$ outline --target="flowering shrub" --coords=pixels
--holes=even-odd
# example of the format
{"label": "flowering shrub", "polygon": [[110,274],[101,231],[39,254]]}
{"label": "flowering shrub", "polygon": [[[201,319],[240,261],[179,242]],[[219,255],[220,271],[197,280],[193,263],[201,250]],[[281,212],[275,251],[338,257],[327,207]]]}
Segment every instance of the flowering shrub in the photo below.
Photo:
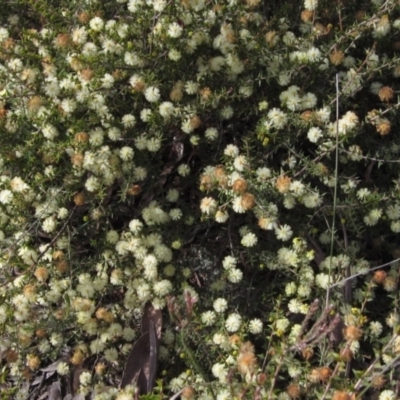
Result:
{"label": "flowering shrub", "polygon": [[398,302],[400,209],[398,93],[400,70],[400,8],[396,0],[347,1],[306,0],[301,5],[290,1],[231,0],[214,3],[203,0],[88,0],[82,1],[14,0],[0,15],[0,225],[1,266],[0,342],[4,396],[35,399],[41,395],[40,379],[59,379],[62,394],[77,393],[97,399],[134,399],[139,395],[135,382],[120,388],[121,378],[128,355],[141,334],[140,320],[146,303],[164,312],[164,323],[158,355],[160,366],[153,394],[140,393],[144,398],[253,399],[397,399],[400,349]]}

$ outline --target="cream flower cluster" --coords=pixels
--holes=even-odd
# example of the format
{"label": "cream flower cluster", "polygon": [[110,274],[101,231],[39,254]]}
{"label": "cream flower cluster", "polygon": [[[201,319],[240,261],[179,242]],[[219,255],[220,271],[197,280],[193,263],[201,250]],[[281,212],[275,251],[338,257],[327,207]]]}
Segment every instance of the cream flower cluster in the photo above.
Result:
{"label": "cream flower cluster", "polygon": [[[170,377],[169,388],[183,398],[224,399],[245,395],[252,398],[314,398],[321,387],[329,398],[350,398],[350,394],[334,391],[343,368],[331,369],[331,358],[340,364],[353,356],[372,361],[377,353],[388,366],[396,361],[399,343],[382,352],[398,327],[396,288],[398,248],[396,234],[400,232],[398,123],[396,116],[400,69],[395,54],[399,51],[397,1],[371,0],[358,10],[315,0],[304,0],[299,12],[287,13],[289,2],[183,0],[179,2],[152,0],[70,1],[57,18],[48,4],[48,16],[40,7],[18,15],[13,14],[23,2],[17,0],[2,13],[0,29],[0,242],[0,350],[10,393],[22,399],[30,396],[19,382],[37,378],[38,372],[58,359],[55,369],[61,381],[79,366],[88,365],[78,378],[79,394],[97,399],[130,399],[138,395],[132,385],[122,389],[110,388],[110,383],[120,381],[124,362],[141,331],[143,308],[149,301],[157,311],[166,308],[159,357]],[[330,343],[330,359],[316,336],[306,337],[315,322],[322,331],[331,328],[334,312],[346,314],[345,353]],[[378,383],[368,375],[362,385],[374,386],[381,399],[395,398],[395,385],[384,369]],[[351,271],[352,304],[344,304],[340,288]],[[325,299],[328,288],[333,309],[312,306],[315,298]],[[307,319],[307,327],[291,321],[300,315]],[[319,385],[305,384],[309,377]]]}

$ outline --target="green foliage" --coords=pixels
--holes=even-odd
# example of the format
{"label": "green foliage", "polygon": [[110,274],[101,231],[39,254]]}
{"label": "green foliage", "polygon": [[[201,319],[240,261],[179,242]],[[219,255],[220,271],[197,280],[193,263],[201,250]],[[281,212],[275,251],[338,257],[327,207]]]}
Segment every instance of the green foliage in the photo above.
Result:
{"label": "green foliage", "polygon": [[[209,1],[119,0],[54,1],[8,0],[0,19],[0,342],[2,397],[39,398],[45,385],[37,385],[38,380],[50,384],[59,379],[62,395],[79,393],[97,400],[144,398],[254,399],[267,398],[348,399],[363,398],[396,399],[400,348],[398,301],[400,209],[398,96],[400,71],[400,8],[397,0],[346,1],[306,0],[302,3],[252,0]],[[140,321],[145,303],[164,312],[158,380],[152,393],[139,393],[135,384],[119,388],[128,353],[142,334]],[[154,367],[156,361],[140,353]]]}

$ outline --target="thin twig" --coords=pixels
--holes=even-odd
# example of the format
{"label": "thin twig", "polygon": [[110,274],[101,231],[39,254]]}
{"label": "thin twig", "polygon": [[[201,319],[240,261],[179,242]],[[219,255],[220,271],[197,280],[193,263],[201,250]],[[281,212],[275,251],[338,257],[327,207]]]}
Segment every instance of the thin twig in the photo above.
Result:
{"label": "thin twig", "polygon": [[328,271],[328,278],[329,276],[328,287],[326,293],[326,307],[328,307],[329,301],[329,282],[331,277],[332,261],[334,246],[334,236],[336,216],[336,212],[338,183],[338,175],[339,153],[339,96],[340,98],[339,89],[339,74],[336,74],[336,139],[335,162],[335,179],[334,194],[333,205],[332,228],[331,243],[329,264]]}
{"label": "thin twig", "polygon": [[332,285],[331,285],[329,289],[331,289],[335,287],[343,284],[350,280],[362,275],[366,275],[366,274],[381,268],[385,267],[394,263],[400,261],[400,257],[396,259],[389,262],[367,270],[353,275],[347,278],[343,279],[336,283]]}
{"label": "thin twig", "polygon": [[355,385],[354,387],[354,391],[356,392],[360,389],[361,385],[363,382],[364,377],[368,375],[379,361],[382,353],[383,353],[391,346],[394,341],[398,336],[399,335],[394,335],[388,343],[384,348],[380,354],[374,360],[368,368],[364,373],[359,379]]}
{"label": "thin twig", "polygon": [[[380,159],[372,157],[365,156],[357,154],[357,157],[363,158],[363,159],[377,162],[384,163],[400,163],[400,159],[396,159],[390,160]],[[350,151],[344,149],[340,149],[340,151],[346,153],[350,155],[353,155],[354,153]],[[400,103],[399,104],[400,106]]]}
{"label": "thin twig", "polygon": [[276,365],[275,373],[272,379],[271,386],[269,393],[267,398],[273,398],[273,392],[276,382],[278,378],[279,373],[283,362],[285,351],[283,348],[282,353],[277,366]]}
{"label": "thin twig", "polygon": [[332,379],[336,374],[339,368],[339,361],[336,365],[331,377],[331,378],[327,384],[324,392],[321,398],[321,400],[324,400],[331,386]]}

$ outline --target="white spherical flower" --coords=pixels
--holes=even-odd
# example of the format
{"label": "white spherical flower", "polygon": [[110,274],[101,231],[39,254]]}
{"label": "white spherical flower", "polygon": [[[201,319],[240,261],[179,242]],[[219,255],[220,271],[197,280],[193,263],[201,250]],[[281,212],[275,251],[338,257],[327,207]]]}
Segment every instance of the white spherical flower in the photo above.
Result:
{"label": "white spherical flower", "polygon": [[396,29],[400,29],[400,19],[396,19],[393,23],[393,28]]}
{"label": "white spherical flower", "polygon": [[397,397],[395,393],[391,390],[385,390],[381,392],[379,396],[379,400],[396,400]]}
{"label": "white spherical flower", "polygon": [[51,140],[52,140],[59,135],[58,131],[53,125],[47,124],[42,129],[42,133],[45,138]]}
{"label": "white spherical flower", "polygon": [[307,134],[307,138],[313,143],[316,143],[323,135],[322,136],[322,131],[320,128],[316,127],[311,127],[313,128],[310,128]]}
{"label": "white spherical flower", "polygon": [[199,84],[197,82],[191,81],[187,81],[185,85],[185,90],[187,94],[192,95],[196,94],[197,93],[199,88]]}
{"label": "white spherical flower", "polygon": [[294,196],[298,197],[304,194],[306,189],[305,190],[305,185],[301,182],[297,180],[295,180],[290,183],[290,192],[292,192]]}
{"label": "white spherical flower", "polygon": [[176,49],[171,49],[168,54],[168,58],[172,61],[176,61],[175,62],[180,60],[182,56],[180,52]]}
{"label": "white spherical flower", "polygon": [[387,354],[382,354],[382,358],[383,362],[387,365],[392,365],[394,362],[393,356],[386,353]]}
{"label": "white spherical flower", "polygon": [[374,25],[373,37],[376,38],[380,38],[386,36],[389,32],[391,28],[391,25],[389,19],[387,15],[383,15],[385,16],[382,16],[379,22]]}
{"label": "white spherical flower", "polygon": [[102,79],[101,77],[102,87],[107,89],[111,88],[114,84],[115,80],[113,76],[110,74],[106,73]]}
{"label": "white spherical flower", "polygon": [[269,178],[271,178],[272,174],[270,169],[266,167],[261,167],[256,170],[257,180],[259,181],[263,181]]}
{"label": "white spherical flower", "polygon": [[123,336],[124,340],[128,341],[128,342],[132,341],[135,337],[136,335],[136,331],[133,329],[129,327],[125,327],[123,330]]}
{"label": "white spherical flower", "polygon": [[44,232],[49,233],[53,232],[55,230],[56,226],[56,221],[54,217],[53,216],[49,216],[51,217],[48,217],[43,221],[42,228]]}
{"label": "white spherical flower", "polygon": [[[389,219],[394,220],[396,220],[400,218],[400,205],[398,204],[391,204],[393,205],[389,205],[386,211],[386,213]],[[368,194],[370,194],[369,191],[368,192]],[[361,188],[360,190],[362,190]],[[367,190],[369,189],[365,189]]]}
{"label": "white spherical flower", "polygon": [[91,176],[86,180],[85,185],[86,189],[90,192],[94,192],[98,190],[100,187],[100,183],[98,178],[94,176]]}
{"label": "white spherical flower", "polygon": [[317,103],[317,97],[312,93],[306,93],[301,100],[301,105],[302,109],[310,109],[315,107]]}
{"label": "white spherical flower", "polygon": [[182,34],[183,29],[178,23],[174,22],[170,24],[169,25],[167,31],[167,35],[172,38],[177,38],[181,36]]}
{"label": "white spherical flower", "polygon": [[300,97],[296,94],[294,94],[289,96],[285,103],[287,108],[292,111],[294,111],[299,110],[302,102]]}
{"label": "white spherical flower", "polygon": [[21,60],[17,58],[10,60],[7,64],[8,68],[13,71],[19,71],[23,68],[23,64]]}
{"label": "white spherical flower", "polygon": [[41,340],[38,345],[38,349],[41,354],[47,354],[51,349],[51,348],[50,344],[48,340]]}
{"label": "white spherical flower", "polygon": [[169,214],[171,218],[171,220],[178,220],[182,218],[183,214],[181,210],[177,208],[175,208],[170,210]]}
{"label": "white spherical flower", "polygon": [[7,39],[9,37],[9,33],[7,29],[3,27],[0,27],[0,43]]}
{"label": "white spherical flower", "polygon": [[[216,399],[217,400],[230,400],[232,397],[231,391],[227,389],[220,389],[217,394]],[[226,378],[224,376],[224,380],[223,378],[222,381],[225,381]]]}
{"label": "white spherical flower", "polygon": [[189,175],[190,171],[190,167],[186,164],[180,164],[177,170],[178,174],[184,177]]}
{"label": "white spherical flower", "polygon": [[248,161],[245,156],[239,155],[236,158],[235,156],[234,162],[233,164],[236,170],[240,172],[244,171],[244,170],[249,168],[249,164]]}
{"label": "white spherical flower", "polygon": [[243,277],[243,272],[239,269],[237,268],[233,268],[228,271],[228,280],[233,283],[237,283],[241,281]]}
{"label": "white spherical flower", "polygon": [[162,280],[162,281],[155,283],[153,287],[154,293],[158,296],[165,296],[172,291],[172,285],[170,281],[168,280]]}
{"label": "white spherical flower", "polygon": [[244,247],[252,247],[256,245],[258,241],[258,240],[255,234],[250,232],[243,236],[241,243]]}
{"label": "white spherical flower", "polygon": [[175,108],[172,102],[163,102],[159,107],[159,112],[161,116],[165,119],[167,119],[173,115],[175,111]]}
{"label": "white spherical flower", "polygon": [[396,290],[397,286],[396,280],[393,277],[389,276],[385,279],[384,285],[383,283],[383,288],[388,292],[392,292]]}
{"label": "white spherical flower", "polygon": [[220,111],[220,115],[222,119],[227,120],[231,118],[234,114],[234,111],[232,107],[230,106],[226,106]]}
{"label": "white spherical flower", "polygon": [[380,209],[372,209],[367,216],[364,217],[364,222],[367,224],[365,225],[373,226],[377,224],[382,215],[382,210]]}
{"label": "white spherical flower", "polygon": [[330,116],[330,111],[328,107],[323,107],[325,108],[320,109],[315,112],[316,116],[317,117],[319,121],[324,122],[324,123],[329,122]]}
{"label": "white spherical flower", "polygon": [[6,189],[1,191],[0,192],[0,203],[5,204],[9,204],[12,202],[14,194],[11,192],[11,190]]}
{"label": "white spherical flower", "polygon": [[179,191],[176,189],[169,189],[166,196],[167,201],[172,202],[176,202],[178,200],[179,196]]}
{"label": "white spherical flower", "polygon": [[20,193],[25,191],[30,188],[29,187],[20,177],[14,177],[10,182],[10,186],[12,191],[15,192]]}
{"label": "white spherical flower", "polygon": [[211,70],[217,72],[221,70],[225,63],[225,61],[224,57],[220,56],[216,56],[216,57],[210,59],[209,61],[209,65]]}
{"label": "white spherical flower", "polygon": [[[281,86],[286,86],[290,83],[291,77],[291,76],[290,72],[284,72],[280,74],[279,73],[278,80],[278,84]],[[268,107],[261,106],[262,109],[266,109]],[[259,107],[260,109],[260,106]]]}
{"label": "white spherical flower", "polygon": [[215,377],[221,380],[222,379],[223,379],[227,376],[228,372],[224,364],[220,363],[217,363],[212,366],[212,373],[214,376]]}
{"label": "white spherical flower", "polygon": [[64,376],[68,374],[69,372],[69,367],[67,363],[63,362],[59,362],[57,366],[57,373],[62,376]]}
{"label": "white spherical flower", "polygon": [[151,295],[150,286],[147,284],[142,283],[142,284],[138,286],[136,290],[137,292],[138,299],[143,302],[148,301]]}
{"label": "white spherical flower", "polygon": [[288,308],[290,312],[294,313],[298,313],[300,312],[300,308],[302,303],[297,299],[291,299],[288,305]]}
{"label": "white spherical flower", "polygon": [[165,0],[154,0],[152,3],[152,5],[155,11],[158,12],[162,12],[165,8],[167,5],[167,1]]}
{"label": "white spherical flower", "polygon": [[86,56],[93,56],[97,54],[98,50],[97,46],[93,43],[91,42],[89,42],[84,44],[82,50],[82,54]]}
{"label": "white spherical flower", "polygon": [[160,262],[169,262],[172,260],[173,254],[171,249],[165,245],[157,245],[159,246],[155,246],[154,251],[157,257]]}
{"label": "white spherical flower", "polygon": [[322,57],[321,51],[317,48],[315,47],[311,47],[311,48],[307,50],[306,57],[310,62],[315,62],[319,61]]}
{"label": "white spherical flower", "polygon": [[393,232],[398,233],[400,232],[400,221],[392,221],[390,227]]}
{"label": "white spherical flower", "polygon": [[106,237],[106,241],[112,244],[113,244],[117,243],[119,239],[119,235],[117,231],[113,230],[111,230],[107,232]]}
{"label": "white spherical flower", "polygon": [[288,46],[295,44],[297,40],[295,34],[293,32],[289,31],[287,31],[282,38],[283,42]]}
{"label": "white spherical flower", "polygon": [[108,130],[107,134],[110,140],[115,141],[119,140],[120,139],[122,135],[120,129],[119,129],[116,127],[112,127]]}
{"label": "white spherical flower", "polygon": [[158,88],[153,86],[150,86],[145,90],[144,95],[147,101],[152,102],[157,102],[160,98],[160,92]]}
{"label": "white spherical flower", "polygon": [[133,149],[131,147],[125,146],[119,150],[119,154],[120,158],[124,161],[128,161],[133,159],[134,153]]}
{"label": "white spherical flower", "polygon": [[250,321],[249,325],[249,329],[250,333],[254,334],[258,334],[262,332],[263,326],[263,324],[261,320],[259,319],[254,319]]}
{"label": "white spherical flower", "polygon": [[315,277],[315,282],[317,286],[323,289],[327,289],[328,287],[332,282],[331,278],[327,274],[321,273],[322,274],[317,274]]}
{"label": "white spherical flower", "polygon": [[90,372],[86,371],[84,372],[83,372],[79,375],[79,379],[80,383],[82,386],[86,386],[90,385],[92,380],[92,376]]}
{"label": "white spherical flower", "polygon": [[309,297],[311,292],[311,287],[308,285],[301,285],[303,284],[299,285],[298,290],[297,292],[300,297]]}
{"label": "white spherical flower", "polygon": [[200,208],[203,213],[208,214],[206,215],[214,214],[216,210],[218,205],[216,201],[216,200],[211,197],[206,197],[201,200]]}
{"label": "white spherical flower", "polygon": [[296,324],[292,326],[290,332],[290,339],[291,343],[296,343],[298,339],[298,338],[302,333],[302,327],[300,324]]}
{"label": "white spherical flower", "polygon": [[132,219],[129,224],[129,228],[132,233],[136,234],[140,233],[143,227],[143,224],[140,220],[136,219]]}
{"label": "white spherical flower", "polygon": [[127,128],[133,127],[136,123],[136,118],[131,114],[127,114],[123,116],[121,122],[124,127]]}
{"label": "white spherical flower", "polygon": [[241,325],[242,321],[242,319],[240,315],[236,313],[231,313],[226,320],[225,324],[225,328],[226,328],[228,332],[234,332],[238,331]]}
{"label": "white spherical flower", "polygon": [[283,226],[276,227],[275,230],[276,237],[280,240],[285,241],[289,240],[292,237],[293,233],[290,226],[288,225],[281,225]]}
{"label": "white spherical flower", "polygon": [[215,220],[219,223],[224,223],[228,220],[229,216],[229,214],[228,213],[224,211],[218,210],[215,215]]}
{"label": "white spherical flower", "polygon": [[226,256],[223,261],[222,264],[224,269],[228,270],[235,267],[237,263],[237,261],[235,257],[231,256]]}
{"label": "white spherical flower", "polygon": [[225,155],[229,157],[237,157],[239,154],[239,150],[237,146],[230,144],[225,148],[224,153]]}
{"label": "white spherical flower", "polygon": [[55,169],[53,165],[49,165],[51,166],[47,166],[44,170],[44,174],[49,177],[54,177],[55,173]]}
{"label": "white spherical flower", "polygon": [[295,294],[297,290],[297,287],[295,282],[289,282],[285,287],[285,292],[287,296],[291,296]]}
{"label": "white spherical flower", "polygon": [[207,311],[201,314],[201,322],[207,326],[211,326],[215,323],[216,319],[216,314],[212,311]]}
{"label": "white spherical flower", "polygon": [[72,36],[72,41],[77,44],[83,44],[87,41],[88,33],[85,27],[81,27],[74,30],[73,29]]}
{"label": "white spherical flower", "polygon": [[61,103],[61,107],[65,113],[65,114],[69,114],[73,112],[76,108],[77,107],[77,103],[75,100],[71,99],[63,99]]}
{"label": "white spherical flower", "polygon": [[[129,80],[130,85],[136,90],[138,90],[138,88],[143,88],[144,86],[144,81],[142,76],[138,74],[133,74]],[[127,62],[128,65],[132,64],[132,61],[128,60],[124,60],[129,62]],[[126,52],[125,57],[126,59],[127,55],[127,54],[131,54]]]}
{"label": "white spherical flower", "polygon": [[182,131],[188,134],[192,132],[193,132],[194,129],[192,124],[191,119],[192,118],[188,117],[182,122],[181,127]]}
{"label": "white spherical flower", "polygon": [[163,271],[166,276],[171,277],[175,275],[175,267],[171,264],[170,264],[166,266]]}
{"label": "white spherical flower", "polygon": [[205,136],[207,140],[213,141],[217,139],[218,137],[218,132],[216,128],[208,128],[205,132]]}
{"label": "white spherical flower", "polygon": [[245,213],[246,211],[246,210],[243,206],[242,201],[242,197],[240,196],[236,197],[232,200],[232,206],[233,210],[237,213]]}
{"label": "white spherical flower", "polygon": [[227,301],[223,298],[219,298],[214,301],[213,306],[214,310],[218,313],[222,313],[227,310],[228,305]]}
{"label": "white spherical flower", "polygon": [[109,348],[104,351],[104,355],[105,359],[109,362],[113,362],[117,360],[118,358],[118,351],[114,348]]}
{"label": "white spherical flower", "polygon": [[308,208],[315,208],[322,204],[322,200],[319,195],[320,194],[314,193],[309,193],[303,197],[303,201],[304,205]]}
{"label": "white spherical flower", "polygon": [[302,369],[299,367],[294,365],[290,365],[288,368],[288,373],[290,377],[294,379],[301,375],[302,373]]}
{"label": "white spherical flower", "polygon": [[283,332],[289,327],[290,323],[290,321],[286,318],[281,318],[283,319],[278,319],[276,322],[276,329]]}
{"label": "white spherical flower", "polygon": [[147,148],[147,139],[145,135],[140,135],[140,136],[134,139],[134,141],[135,145],[138,150],[143,150]]}
{"label": "white spherical flower", "polygon": [[143,265],[145,268],[148,267],[157,267],[158,265],[158,261],[155,255],[152,254],[148,254],[143,260]]}
{"label": "white spherical flower", "polygon": [[284,128],[287,122],[287,116],[284,112],[277,108],[272,108],[268,113],[268,118],[272,126],[276,128],[276,129],[280,129]]}
{"label": "white spherical flower", "polygon": [[132,13],[135,13],[140,10],[142,5],[143,5],[144,1],[142,0],[129,0],[127,9]]}
{"label": "white spherical flower", "polygon": [[315,10],[318,4],[318,0],[305,0],[304,3],[304,5],[305,9],[313,11],[314,10]]}
{"label": "white spherical flower", "polygon": [[97,17],[92,18],[89,23],[90,28],[94,31],[100,31],[102,30],[104,26],[104,22],[101,18],[96,16]]}
{"label": "white spherical flower", "polygon": [[158,138],[151,138],[147,140],[146,143],[147,150],[154,153],[158,151],[161,147],[161,140]]}
{"label": "white spherical flower", "polygon": [[100,146],[103,144],[104,138],[104,133],[102,129],[96,129],[94,130],[89,132],[89,142],[94,146]]}

